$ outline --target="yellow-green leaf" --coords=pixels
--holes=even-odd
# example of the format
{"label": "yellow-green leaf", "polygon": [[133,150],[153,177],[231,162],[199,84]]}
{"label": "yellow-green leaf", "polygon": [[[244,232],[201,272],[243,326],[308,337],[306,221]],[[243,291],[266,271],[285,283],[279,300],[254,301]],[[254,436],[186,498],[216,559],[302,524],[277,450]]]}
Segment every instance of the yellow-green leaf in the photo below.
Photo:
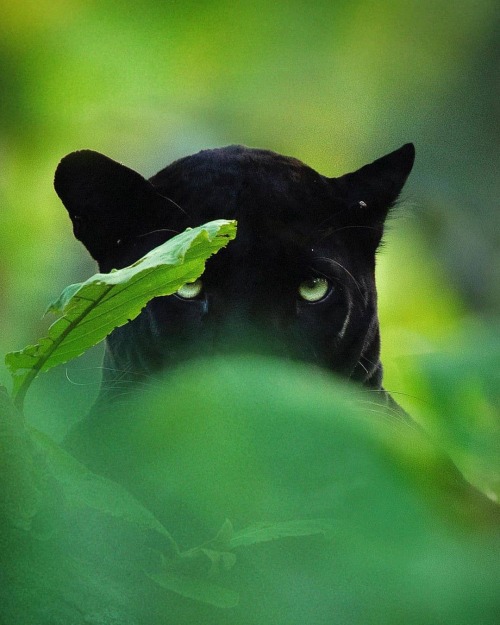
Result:
{"label": "yellow-green leaf", "polygon": [[56,301],[49,306],[48,311],[62,314],[50,328],[46,337],[20,351],[7,354],[5,361],[13,377],[13,395],[17,406],[22,407],[25,395],[31,383],[38,374],[60,364],[70,361],[101,341],[115,328],[124,324],[138,316],[143,307],[154,297],[172,294],[187,282],[192,282],[203,273],[207,258],[226,245],[237,234],[235,221],[216,220],[199,227],[187,230],[151,251],[131,266],[105,274],[96,274],[83,283],[68,286]]}

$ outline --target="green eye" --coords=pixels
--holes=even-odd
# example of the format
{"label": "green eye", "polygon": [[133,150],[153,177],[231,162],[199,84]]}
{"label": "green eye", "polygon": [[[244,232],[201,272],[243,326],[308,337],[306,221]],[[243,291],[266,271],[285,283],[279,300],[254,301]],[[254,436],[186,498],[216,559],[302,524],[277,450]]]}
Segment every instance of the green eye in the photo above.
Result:
{"label": "green eye", "polygon": [[177,290],[176,294],[181,297],[185,299],[193,299],[197,297],[201,292],[203,288],[203,284],[201,280],[197,278],[197,280],[191,283],[187,283],[185,284]]}
{"label": "green eye", "polygon": [[320,277],[314,277],[303,281],[299,286],[298,291],[302,299],[309,302],[315,302],[319,301],[325,297],[329,291],[330,287],[328,280]]}

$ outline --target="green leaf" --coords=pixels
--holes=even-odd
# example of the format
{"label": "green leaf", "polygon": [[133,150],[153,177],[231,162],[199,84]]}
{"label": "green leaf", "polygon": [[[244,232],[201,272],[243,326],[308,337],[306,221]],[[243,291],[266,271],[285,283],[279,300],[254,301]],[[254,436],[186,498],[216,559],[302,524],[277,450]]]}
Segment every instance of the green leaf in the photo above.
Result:
{"label": "green leaf", "polygon": [[63,315],[49,328],[48,336],[20,351],[7,354],[5,362],[13,377],[13,396],[17,406],[22,407],[25,395],[31,383],[39,373],[77,357],[102,340],[114,329],[137,317],[144,306],[154,297],[172,294],[187,282],[192,282],[202,274],[208,257],[226,245],[236,234],[236,221],[217,220],[193,229],[189,229],[151,251],[131,266],[105,274],[97,274],[81,284],[71,285],[64,290],[58,299],[49,306],[48,310]]}
{"label": "green leaf", "polygon": [[42,454],[47,472],[52,476],[61,487],[66,501],[74,506],[92,509],[113,517],[118,518],[146,530],[151,529],[165,537],[172,555],[178,555],[178,546],[170,534],[158,519],[122,486],[111,480],[92,472],[43,433],[31,427],[31,439]]}
{"label": "green leaf", "polygon": [[312,519],[310,520],[296,520],[283,522],[269,523],[261,523],[253,524],[242,530],[234,534],[230,542],[230,548],[234,549],[240,547],[249,546],[257,543],[266,542],[289,537],[310,536],[320,534],[325,534],[331,531],[333,524],[331,521],[324,519]]}
{"label": "green leaf", "polygon": [[67,503],[78,508],[89,508],[132,524],[144,530],[153,530],[165,537],[171,556],[176,557],[179,553],[176,542],[158,519],[121,485],[92,472],[47,436],[35,428],[27,426],[7,395],[6,389],[0,386],[0,521],[7,521],[7,526],[31,530],[31,521],[38,511],[42,500],[47,498],[49,484],[59,484]]}
{"label": "green leaf", "polygon": [[163,588],[194,600],[221,608],[232,608],[239,604],[239,594],[232,590],[201,578],[190,577],[176,572],[170,569],[168,561],[160,554],[161,558],[161,566],[156,570],[145,571],[147,576],[156,583]]}

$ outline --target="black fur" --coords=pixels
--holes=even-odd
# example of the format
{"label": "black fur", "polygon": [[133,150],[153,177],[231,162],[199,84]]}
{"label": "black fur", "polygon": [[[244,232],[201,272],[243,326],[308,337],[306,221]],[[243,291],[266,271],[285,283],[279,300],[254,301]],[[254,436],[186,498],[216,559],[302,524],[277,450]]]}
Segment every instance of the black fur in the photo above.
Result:
{"label": "black fur", "polygon": [[[76,237],[82,241],[104,272],[126,266],[183,229],[221,218],[238,220],[238,238],[209,260],[203,277],[203,292],[195,299],[185,300],[176,295],[152,300],[136,320],[114,331],[107,340],[103,389],[112,388],[116,380],[132,382],[195,355],[235,349],[264,352],[315,363],[374,389],[382,390],[382,373],[375,279],[375,254],[382,237],[385,218],[398,197],[414,162],[414,147],[410,143],[355,172],[334,179],[323,176],[297,160],[268,151],[235,146],[201,152],[174,162],[147,181],[135,172],[94,151],[78,151],[63,158],[56,172],[55,188],[71,216]],[[310,303],[300,298],[298,286],[310,277],[326,278],[331,289],[321,301]]]}

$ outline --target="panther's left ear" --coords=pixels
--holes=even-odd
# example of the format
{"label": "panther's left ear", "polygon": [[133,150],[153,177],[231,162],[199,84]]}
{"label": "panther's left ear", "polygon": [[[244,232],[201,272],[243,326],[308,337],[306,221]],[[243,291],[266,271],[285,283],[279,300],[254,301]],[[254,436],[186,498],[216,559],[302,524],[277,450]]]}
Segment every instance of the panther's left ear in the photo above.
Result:
{"label": "panther's left ear", "polygon": [[374,245],[378,245],[383,231],[383,225],[389,211],[396,201],[412,169],[415,157],[415,149],[413,143],[409,143],[396,150],[380,158],[356,171],[332,180],[336,192],[348,206],[347,210],[342,217],[349,221],[353,227],[366,227],[367,234],[371,233]]}
{"label": "panther's left ear", "polygon": [[90,150],[82,150],[65,156],[57,167],[54,182],[55,189],[66,208],[72,221],[75,237],[81,241],[100,266],[105,265],[108,259],[113,259],[118,245],[125,239],[138,236],[164,226],[167,221],[178,211],[178,207],[169,199],[159,194],[152,184],[135,171],[97,152]]}

